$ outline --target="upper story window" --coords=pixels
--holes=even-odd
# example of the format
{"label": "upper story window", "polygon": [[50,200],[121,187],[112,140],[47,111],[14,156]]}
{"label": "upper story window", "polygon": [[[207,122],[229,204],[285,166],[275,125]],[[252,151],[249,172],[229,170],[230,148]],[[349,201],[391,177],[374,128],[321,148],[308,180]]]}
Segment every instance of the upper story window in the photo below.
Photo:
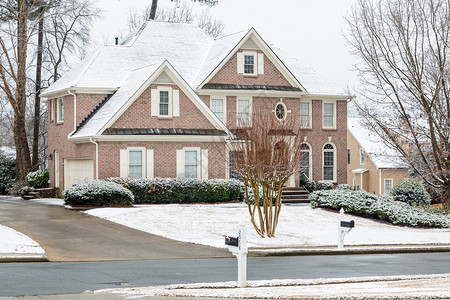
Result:
{"label": "upper story window", "polygon": [[255,74],[255,56],[253,55],[244,55],[244,74]]}
{"label": "upper story window", "polygon": [[56,112],[57,118],[57,122],[63,122],[64,120],[64,100],[63,98],[59,98],[58,100],[57,98],[57,107]]}
{"label": "upper story window", "polygon": [[222,98],[214,97],[216,98],[211,98],[211,109],[216,116],[223,122],[225,123],[225,110],[226,112],[225,106],[225,102],[223,98]]}
{"label": "upper story window", "polygon": [[286,105],[284,103],[280,102],[276,104],[275,110],[275,114],[278,120],[282,120],[286,118],[287,112]]}
{"label": "upper story window", "polygon": [[300,102],[300,126],[303,128],[311,128],[311,115],[310,102]]}
{"label": "upper story window", "polygon": [[240,126],[249,126],[251,121],[251,99],[238,99],[237,102],[237,125]]}
{"label": "upper story window", "polygon": [[365,153],[363,148],[360,148],[360,164],[363,165],[365,161]]}
{"label": "upper story window", "polygon": [[336,115],[335,110],[335,103],[331,102],[324,102],[323,105],[323,128],[335,128],[335,119]]}
{"label": "upper story window", "polygon": [[128,175],[129,173],[129,177],[138,178],[142,178],[143,176],[143,151],[139,150],[133,150],[128,152],[129,154],[129,165],[128,163],[129,170]]}
{"label": "upper story window", "polygon": [[336,153],[334,145],[330,143],[328,143],[324,145],[323,150],[323,180],[332,181],[336,181],[336,174],[335,176],[336,170]]}
{"label": "upper story window", "polygon": [[159,115],[162,116],[169,116],[169,91],[160,91],[159,94]]}

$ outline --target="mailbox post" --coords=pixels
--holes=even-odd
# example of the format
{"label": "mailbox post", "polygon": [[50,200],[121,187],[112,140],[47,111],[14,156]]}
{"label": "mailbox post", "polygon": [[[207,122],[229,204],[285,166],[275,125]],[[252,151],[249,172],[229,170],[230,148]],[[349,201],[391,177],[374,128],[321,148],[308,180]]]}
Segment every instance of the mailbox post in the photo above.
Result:
{"label": "mailbox post", "polygon": [[247,242],[247,228],[243,225],[239,225],[239,234],[237,237],[229,235],[225,235],[225,243],[228,247],[232,254],[236,256],[238,261],[238,284],[241,288],[246,286],[247,262],[247,255],[248,251]]}
{"label": "mailbox post", "polygon": [[349,221],[345,221],[344,219],[344,215],[345,211],[342,207],[339,212],[339,216],[338,233],[338,249],[342,249],[344,248],[343,244],[345,235],[347,234],[354,228],[355,224],[354,220]]}

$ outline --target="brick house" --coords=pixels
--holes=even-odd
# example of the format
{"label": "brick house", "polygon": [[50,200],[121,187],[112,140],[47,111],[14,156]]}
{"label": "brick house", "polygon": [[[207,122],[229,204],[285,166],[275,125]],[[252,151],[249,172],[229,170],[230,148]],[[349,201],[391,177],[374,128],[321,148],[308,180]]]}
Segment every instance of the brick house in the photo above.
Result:
{"label": "brick house", "polygon": [[348,184],[361,188],[368,192],[380,195],[389,195],[391,189],[403,179],[409,177],[408,166],[402,159],[400,154],[390,148],[388,148],[377,134],[372,132],[362,125],[360,118],[348,118],[348,128],[347,143],[348,151],[347,172]]}
{"label": "brick house", "polygon": [[[338,184],[347,182],[346,162],[347,136],[347,95],[331,83],[280,50],[270,47],[253,28],[249,30],[218,38],[208,36],[192,25],[151,21],[116,45],[106,45],[92,54],[51,86],[41,95],[47,99],[49,115],[48,141],[50,181],[51,185],[63,189],[84,178],[128,177],[164,177],[227,178],[233,175],[228,162],[229,154],[226,145],[239,124],[251,124],[252,113],[265,109],[280,118],[298,118],[304,129],[303,162],[306,175],[315,180],[328,180]],[[290,184],[298,184],[299,174]],[[277,116],[275,111],[283,112]]]}

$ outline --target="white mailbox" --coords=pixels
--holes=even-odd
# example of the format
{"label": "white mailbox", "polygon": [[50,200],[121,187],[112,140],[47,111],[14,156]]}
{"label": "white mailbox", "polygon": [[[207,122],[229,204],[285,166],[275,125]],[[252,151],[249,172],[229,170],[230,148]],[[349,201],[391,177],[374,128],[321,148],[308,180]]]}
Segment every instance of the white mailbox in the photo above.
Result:
{"label": "white mailbox", "polygon": [[225,237],[225,244],[229,247],[230,252],[237,257],[238,263],[238,284],[241,288],[246,286],[247,253],[248,253],[247,240],[247,228],[243,225],[239,225],[239,236],[227,235]]}
{"label": "white mailbox", "polygon": [[349,220],[351,221],[344,220],[344,216],[345,211],[342,207],[339,212],[339,216],[338,233],[338,249],[343,249],[344,239],[345,235],[347,234],[354,228],[355,224],[354,220]]}

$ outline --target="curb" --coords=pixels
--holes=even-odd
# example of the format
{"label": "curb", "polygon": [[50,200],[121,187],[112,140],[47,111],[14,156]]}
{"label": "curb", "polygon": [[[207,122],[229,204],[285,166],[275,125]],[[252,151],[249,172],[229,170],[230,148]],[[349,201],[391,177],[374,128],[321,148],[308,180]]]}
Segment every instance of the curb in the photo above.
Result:
{"label": "curb", "polygon": [[49,262],[49,261],[46,257],[40,256],[17,256],[11,255],[13,256],[8,256],[0,257],[0,263],[7,263],[26,262]]}
{"label": "curb", "polygon": [[292,256],[325,255],[343,255],[366,254],[384,254],[407,253],[423,253],[446,252],[450,252],[450,245],[436,246],[424,245],[423,247],[417,246],[409,246],[380,247],[374,246],[365,248],[351,247],[342,249],[332,248],[289,248],[281,249],[283,248],[275,249],[249,249],[249,255],[258,257],[273,256]]}

